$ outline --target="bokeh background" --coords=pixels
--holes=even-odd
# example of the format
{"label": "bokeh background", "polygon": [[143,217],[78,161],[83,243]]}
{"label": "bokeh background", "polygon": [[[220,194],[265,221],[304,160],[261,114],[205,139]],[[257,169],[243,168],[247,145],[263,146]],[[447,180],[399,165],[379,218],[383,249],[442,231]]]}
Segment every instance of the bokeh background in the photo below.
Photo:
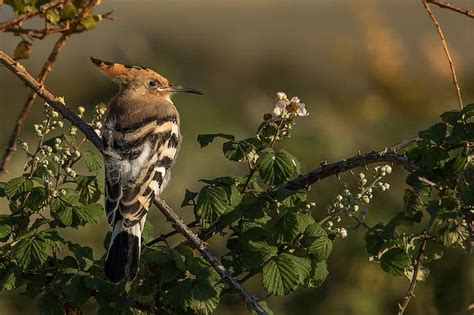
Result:
{"label": "bokeh background", "polygon": [[[116,90],[115,85],[99,74],[89,62],[88,56],[124,63],[143,65],[157,70],[173,82],[203,90],[206,96],[179,95],[174,98],[181,115],[184,141],[171,183],[163,196],[188,222],[193,217],[190,208],[179,209],[185,188],[199,189],[199,179],[241,173],[245,170],[224,159],[218,143],[201,150],[195,136],[203,133],[222,132],[244,137],[253,134],[264,112],[271,111],[277,90],[299,96],[306,105],[311,115],[298,121],[292,140],[282,145],[302,160],[305,171],[317,167],[322,160],[335,161],[357,153],[392,145],[412,136],[435,121],[440,113],[458,107],[448,65],[437,34],[420,1],[397,0],[375,1],[269,0],[187,1],[181,0],[141,1],[106,0],[96,9],[103,12],[113,9],[117,21],[100,23],[95,30],[75,36],[67,43],[46,83],[55,94],[65,96],[69,107],[83,105],[88,109],[111,98]],[[408,279],[391,277],[369,261],[364,249],[363,231],[356,231],[344,240],[338,240],[329,261],[330,274],[323,287],[298,291],[287,297],[271,298],[267,300],[276,314],[394,314],[397,302],[406,292]],[[467,307],[474,302],[474,258],[455,249],[445,253],[446,258],[433,264],[428,282],[420,283],[406,314],[419,315],[468,314]],[[465,103],[474,101],[474,20],[433,7],[444,29],[455,63]],[[0,70],[0,145],[2,153],[11,129],[28,92],[10,72]],[[397,167],[389,181],[393,187],[389,192],[377,196],[369,211],[369,223],[386,220],[401,207],[405,172]],[[315,215],[324,214],[327,206],[343,188],[343,183],[334,177],[314,186],[311,195],[318,206]],[[15,292],[0,294],[0,314],[25,314],[36,312],[31,301]],[[108,228],[104,221],[79,231],[68,232],[70,236],[94,247],[97,258],[103,254],[102,240]],[[34,44],[32,58],[23,62],[32,73],[38,73],[56,37]],[[217,314],[248,314],[238,298],[230,296],[223,299]],[[32,124],[42,117],[38,100],[21,137],[25,140],[33,139]],[[19,39],[0,32],[0,49],[11,54]],[[2,181],[20,174],[25,158],[19,151],[10,165],[10,172]],[[155,210],[149,217],[158,233],[171,228]],[[260,287],[261,279],[256,277],[247,286],[259,296],[265,296]],[[0,6],[0,22],[13,15],[7,6]],[[225,247],[218,242],[210,242],[215,251],[222,253]],[[458,0],[457,5],[472,8],[472,0]],[[85,313],[95,313],[91,306]],[[7,207],[1,204],[0,213]],[[352,180],[346,175],[343,180]]]}

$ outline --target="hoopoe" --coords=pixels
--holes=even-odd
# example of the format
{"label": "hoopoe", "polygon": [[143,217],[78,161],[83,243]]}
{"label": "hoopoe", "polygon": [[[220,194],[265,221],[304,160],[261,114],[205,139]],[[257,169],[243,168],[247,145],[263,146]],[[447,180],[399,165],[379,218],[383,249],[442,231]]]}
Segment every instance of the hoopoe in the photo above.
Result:
{"label": "hoopoe", "polygon": [[105,273],[107,277],[116,282],[124,279],[128,281],[133,280],[137,273],[141,246],[141,237],[148,210],[167,184],[170,177],[170,169],[175,161],[181,141],[179,113],[170,98],[173,93],[182,92],[203,94],[196,90],[170,84],[168,80],[154,71],[143,67],[118,64],[99,60],[91,57],[91,61],[104,73],[121,86],[119,92],[109,103],[104,126],[101,131],[104,152],[106,193],[105,208],[107,218],[113,229],[112,235],[105,262]]}

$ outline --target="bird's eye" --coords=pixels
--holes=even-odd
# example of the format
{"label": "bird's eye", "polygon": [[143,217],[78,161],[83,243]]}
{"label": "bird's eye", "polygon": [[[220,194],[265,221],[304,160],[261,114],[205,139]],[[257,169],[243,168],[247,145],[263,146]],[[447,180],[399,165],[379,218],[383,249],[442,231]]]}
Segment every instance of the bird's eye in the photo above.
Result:
{"label": "bird's eye", "polygon": [[153,89],[157,87],[157,82],[153,80],[150,80],[148,83],[148,87],[153,88]]}

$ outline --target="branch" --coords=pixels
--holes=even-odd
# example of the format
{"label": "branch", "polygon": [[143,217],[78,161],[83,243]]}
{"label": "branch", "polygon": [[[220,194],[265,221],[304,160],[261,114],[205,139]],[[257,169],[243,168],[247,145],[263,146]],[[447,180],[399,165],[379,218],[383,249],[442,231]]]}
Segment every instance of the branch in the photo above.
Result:
{"label": "branch", "polygon": [[251,294],[246,291],[237,280],[233,278],[229,272],[225,268],[209,250],[207,244],[194,233],[189,228],[173,211],[163,200],[156,200],[155,204],[165,216],[173,224],[174,228],[187,238],[190,244],[195,247],[219,274],[222,281],[229,285],[232,289],[238,293],[245,302],[245,303],[259,314],[267,314],[267,313]]}
{"label": "branch", "polygon": [[453,84],[455,87],[458,99],[459,104],[461,109],[463,108],[463,103],[461,94],[461,90],[458,82],[457,77],[455,70],[453,61],[450,54],[443,32],[439,23],[433,13],[428,3],[429,0],[421,0],[427,12],[436,28],[440,38],[445,53],[448,60],[453,80]]}
{"label": "branch", "polygon": [[61,99],[55,96],[49,91],[30,74],[26,70],[20,63],[14,60],[4,52],[0,50],[0,63],[4,65],[9,70],[15,74],[26,86],[32,90],[47,103],[60,113],[83,133],[102,154],[102,144],[101,140],[92,127],[85,122],[68,108],[64,106],[64,101]]}
{"label": "branch", "polygon": [[[301,175],[295,179],[287,182],[283,187],[287,189],[297,191],[295,190],[305,189],[324,178],[346,172],[358,167],[362,167],[374,163],[386,162],[401,165],[409,171],[413,171],[415,168],[404,155],[399,154],[392,150],[387,149],[383,151],[374,151],[364,154],[359,154],[353,157],[329,164],[321,164],[321,166],[305,174]],[[205,241],[214,236],[218,231],[218,222],[216,222],[199,233],[199,238]]]}
{"label": "branch", "polygon": [[443,2],[438,0],[427,0],[427,2],[434,4],[442,8],[446,9],[451,10],[464,15],[471,18],[474,18],[474,13],[472,10],[460,8],[453,5],[447,2]]}
{"label": "branch", "polygon": [[292,190],[300,190],[308,187],[324,178],[348,171],[354,168],[364,166],[375,163],[386,162],[401,165],[405,168],[410,171],[414,170],[414,166],[409,162],[408,158],[392,150],[385,150],[383,151],[374,151],[364,154],[359,154],[353,157],[329,164],[322,164],[319,168],[315,169],[288,182],[283,186],[286,188]]}
{"label": "branch", "polygon": [[418,275],[421,268],[421,258],[424,252],[426,247],[427,239],[424,237],[420,247],[420,249],[414,263],[414,270],[410,284],[406,294],[402,300],[398,305],[399,310],[397,314],[399,315],[403,315],[410,301],[411,297],[415,296],[414,295],[414,291],[416,286],[417,280]]}
{"label": "branch", "polygon": [[0,23],[0,31],[4,30],[5,29],[21,23],[26,20],[42,13],[44,13],[51,9],[61,5],[69,1],[70,0],[56,0],[58,1],[53,1],[45,4],[36,9],[34,9],[30,12],[20,15],[12,19],[2,23]]}
{"label": "branch", "polygon": [[[249,307],[256,311],[256,313],[266,315],[267,313],[251,294],[246,291],[230,274],[225,268],[209,250],[206,243],[205,243],[185,225],[182,221],[164,201],[156,199],[155,204],[166,217],[173,224],[174,228],[187,238],[192,245],[197,248],[202,255],[219,274],[223,282],[227,284],[231,287],[239,294]],[[58,98],[48,91],[25,70],[25,68],[2,51],[0,51],[0,63],[15,74],[25,85],[34,91],[45,101],[63,115],[64,118],[68,120],[80,130],[97,148],[103,154],[101,141],[91,126],[86,123],[69,109],[65,107],[63,101]]]}
{"label": "branch", "polygon": [[[0,175],[7,172],[6,168],[9,161],[13,155],[16,150],[16,146],[18,138],[23,126],[24,122],[29,114],[37,95],[34,91],[31,91],[17,119],[13,130],[10,136],[9,141],[2,160],[0,166]],[[43,84],[48,74],[52,69],[52,66],[61,50],[64,47],[69,36],[68,34],[63,34],[58,40],[55,44],[47,60],[44,64],[40,73],[37,79],[39,84]]]}

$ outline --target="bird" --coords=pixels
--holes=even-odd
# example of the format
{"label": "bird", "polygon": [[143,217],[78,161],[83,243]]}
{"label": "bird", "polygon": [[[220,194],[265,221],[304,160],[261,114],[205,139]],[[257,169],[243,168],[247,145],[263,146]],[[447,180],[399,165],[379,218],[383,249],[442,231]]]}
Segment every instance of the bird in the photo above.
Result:
{"label": "bird", "polygon": [[170,179],[170,170],[176,159],[182,139],[180,132],[180,116],[171,98],[173,94],[181,92],[199,94],[204,94],[197,90],[172,84],[163,76],[148,68],[105,61],[90,57],[91,62],[103,73],[119,85],[119,91],[108,103],[103,126],[100,131],[103,146],[105,177],[105,211],[108,222],[112,227],[111,238],[105,260],[104,273],[112,282],[131,281],[136,277],[141,249],[141,237],[148,212],[152,203],[161,193]]}

